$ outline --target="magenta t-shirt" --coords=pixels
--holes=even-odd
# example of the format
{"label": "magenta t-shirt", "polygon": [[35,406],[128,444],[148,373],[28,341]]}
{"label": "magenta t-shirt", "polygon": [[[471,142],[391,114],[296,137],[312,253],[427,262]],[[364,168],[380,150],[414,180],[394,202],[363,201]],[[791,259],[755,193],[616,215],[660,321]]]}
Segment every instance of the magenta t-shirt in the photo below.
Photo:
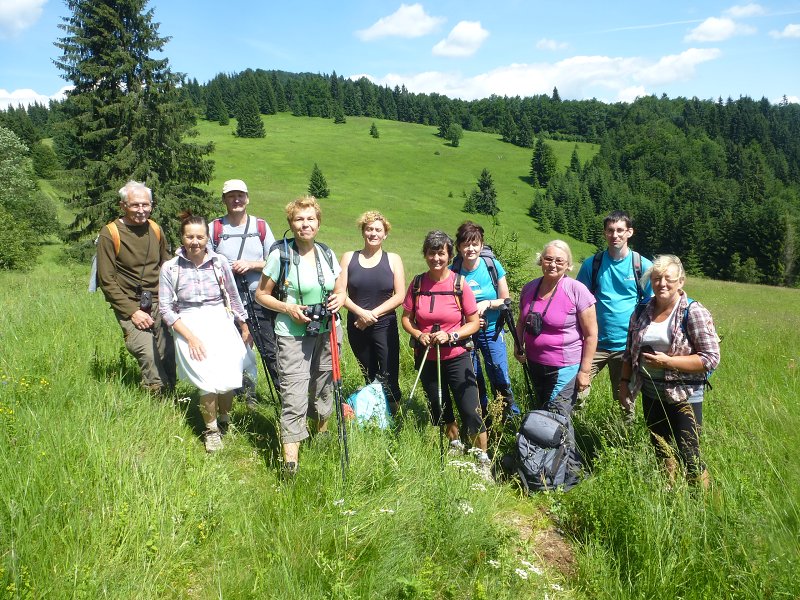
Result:
{"label": "magenta t-shirt", "polygon": [[[544,319],[542,331],[536,338],[524,331],[524,341],[526,349],[526,356],[529,361],[549,366],[562,367],[578,364],[581,360],[583,341],[583,336],[577,314],[595,304],[595,298],[584,284],[565,276],[560,280]],[[531,306],[531,301],[541,277],[530,282],[523,287],[520,297],[520,322],[524,323]],[[544,313],[548,300],[537,298],[532,307],[535,312]]]}
{"label": "magenta t-shirt", "polygon": [[[438,294],[433,296],[419,294],[417,298],[416,317],[416,328],[425,333],[430,333],[434,324],[440,324],[441,330],[449,333],[458,330],[462,323],[462,311],[458,304],[454,295],[450,294],[442,295]],[[427,274],[423,274],[420,284],[420,292],[434,291],[439,292],[452,292],[454,288],[455,273],[448,271],[449,276],[443,281],[435,282],[430,279]],[[463,314],[468,316],[477,312],[477,304],[474,294],[464,280],[461,287],[462,292]],[[441,360],[457,357],[467,351],[465,347],[458,346],[441,345]],[[412,312],[412,290],[413,280],[407,291],[403,304],[404,311]],[[433,346],[426,360],[436,360],[437,356]]]}

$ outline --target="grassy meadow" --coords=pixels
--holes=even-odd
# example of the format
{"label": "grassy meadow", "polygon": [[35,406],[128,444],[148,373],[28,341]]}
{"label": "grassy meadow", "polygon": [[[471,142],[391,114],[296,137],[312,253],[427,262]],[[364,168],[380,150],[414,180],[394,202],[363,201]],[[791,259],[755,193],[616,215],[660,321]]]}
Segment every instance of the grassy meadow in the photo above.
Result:
{"label": "grassy meadow", "polygon": [[[278,476],[277,408],[261,379],[259,410],[250,413],[237,400],[224,451],[212,456],[203,451],[196,390],[182,384],[175,399],[153,399],[137,388],[138,373],[102,295],[85,292],[89,268],[62,262],[59,244],[46,244],[40,264],[31,274],[0,272],[0,598],[153,599],[269,598],[282,599],[595,599],[662,598],[787,599],[800,597],[800,466],[796,458],[800,441],[800,291],[693,279],[686,291],[710,309],[722,338],[722,360],[705,403],[702,451],[714,482],[708,495],[680,483],[670,489],[657,464],[641,418],[627,429],[612,401],[606,374],[597,379],[586,407],[575,416],[575,427],[591,476],[571,491],[524,497],[512,482],[485,484],[465,466],[440,464],[437,432],[427,425],[419,391],[394,431],[350,428],[350,465],[346,485],[340,479],[337,440],[304,443],[298,478],[286,482]],[[200,137],[216,141],[215,192],[226,178],[243,178],[251,188],[252,212],[266,218],[280,236],[284,203],[305,191],[313,162],[319,163],[333,193],[323,203],[323,239],[340,252],[360,246],[354,218],[367,208],[381,209],[396,226],[386,245],[403,256],[409,274],[423,269],[419,250],[425,232],[436,227],[452,232],[463,219],[461,190],[470,191],[483,167],[491,170],[498,191],[500,235],[516,232],[526,255],[555,235],[539,233],[526,213],[532,191],[526,180],[531,152],[502,143],[494,136],[468,132],[457,149],[434,136],[435,128],[376,121],[381,138],[369,137],[370,119],[348,118],[347,124],[281,115],[265,118],[267,138],[241,141],[214,123],[200,123]],[[346,395],[363,383],[346,343],[342,369]],[[414,378],[410,348],[401,346],[401,384],[407,396]],[[500,453],[514,436],[512,427],[492,435],[492,447]],[[511,364],[515,393],[524,406],[521,367]],[[565,165],[574,144],[555,144]],[[592,248],[574,243],[576,257],[588,255]],[[596,149],[581,145],[582,161]]]}

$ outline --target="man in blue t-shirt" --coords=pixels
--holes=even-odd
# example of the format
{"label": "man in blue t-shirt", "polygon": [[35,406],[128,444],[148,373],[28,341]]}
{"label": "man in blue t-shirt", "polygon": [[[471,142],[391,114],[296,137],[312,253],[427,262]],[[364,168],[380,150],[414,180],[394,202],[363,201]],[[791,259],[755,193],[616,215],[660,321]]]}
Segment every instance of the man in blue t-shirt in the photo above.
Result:
{"label": "man in blue t-shirt", "polygon": [[[582,263],[577,279],[589,288],[597,299],[596,308],[599,334],[597,348],[593,361],[591,377],[596,375],[608,365],[613,397],[619,402],[619,386],[622,368],[622,356],[625,349],[630,318],[640,298],[652,296],[652,291],[648,281],[642,288],[637,284],[634,266],[634,251],[629,248],[628,242],[634,232],[630,216],[625,211],[613,211],[604,220],[604,234],[609,248],[603,252],[595,273],[595,255],[591,256]],[[652,261],[640,256],[641,266],[640,275],[652,266]],[[588,395],[590,387],[578,396],[583,401]],[[634,415],[627,408],[621,405],[629,419]]]}
{"label": "man in blue t-shirt", "polygon": [[[223,182],[222,199],[228,213],[219,219],[211,222],[210,242],[215,252],[223,255],[229,260],[236,279],[241,301],[248,311],[248,317],[251,321],[253,314],[259,323],[250,323],[250,330],[257,348],[265,363],[275,388],[278,389],[277,353],[273,323],[274,319],[263,306],[254,302],[249,306],[249,300],[253,298],[263,270],[270,247],[275,240],[269,225],[264,221],[248,214],[249,194],[245,182],[236,178]],[[252,406],[255,400],[255,380],[250,376],[246,376],[243,389],[248,405]],[[258,369],[252,364],[256,375]]]}

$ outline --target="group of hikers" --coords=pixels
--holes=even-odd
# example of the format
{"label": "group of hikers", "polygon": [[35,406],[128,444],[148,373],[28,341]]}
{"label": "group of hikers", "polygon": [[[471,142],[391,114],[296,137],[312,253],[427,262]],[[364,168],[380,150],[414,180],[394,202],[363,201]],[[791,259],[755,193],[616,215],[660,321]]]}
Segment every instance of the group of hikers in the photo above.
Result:
{"label": "group of hikers", "polygon": [[[342,330],[336,314],[345,307],[347,338],[367,383],[379,382],[392,415],[401,410],[400,343],[396,309],[402,305],[401,324],[414,349],[416,375],[425,392],[432,423],[439,426],[451,455],[472,454],[477,472],[491,481],[492,461],[487,452],[487,426],[499,426],[521,412],[512,390],[505,333],[513,337],[514,358],[521,364],[534,408],[566,418],[587,398],[592,379],[607,365],[613,394],[627,418],[633,418],[635,399],[641,391],[643,412],[653,445],[671,479],[677,476],[680,461],[690,479],[707,487],[710,478],[698,452],[703,396],[708,374],[719,365],[719,340],[709,311],[684,293],[685,272],[678,256],[660,255],[651,262],[627,246],[634,230],[630,216],[619,210],[606,216],[603,226],[608,248],[584,260],[575,279],[567,276],[574,264],[569,246],[559,239],[547,243],[535,259],[543,274],[523,286],[516,311],[510,298],[505,269],[484,241],[484,228],[468,220],[459,227],[454,240],[442,230],[429,231],[421,247],[428,270],[414,277],[408,287],[401,257],[382,248],[392,226],[380,212],[367,211],[358,220],[364,247],[344,253],[340,261],[329,247],[317,240],[322,218],[320,206],[311,195],[287,203],[286,216],[291,236],[276,240],[267,222],[248,214],[249,192],[243,180],[226,180],[221,195],[227,214],[209,223],[201,215],[181,215],[181,247],[172,255],[158,225],[150,219],[153,192],[143,184],[131,180],[119,192],[123,216],[102,228],[97,245],[97,279],[121,326],[127,348],[138,362],[144,387],[158,395],[172,390],[177,376],[199,388],[206,451],[221,450],[235,394],[242,394],[250,405],[256,402],[256,348],[281,403],[280,434],[285,474],[297,472],[301,442],[311,435],[326,436],[331,417],[342,401],[334,402]],[[489,398],[501,398],[502,414],[493,425]]]}

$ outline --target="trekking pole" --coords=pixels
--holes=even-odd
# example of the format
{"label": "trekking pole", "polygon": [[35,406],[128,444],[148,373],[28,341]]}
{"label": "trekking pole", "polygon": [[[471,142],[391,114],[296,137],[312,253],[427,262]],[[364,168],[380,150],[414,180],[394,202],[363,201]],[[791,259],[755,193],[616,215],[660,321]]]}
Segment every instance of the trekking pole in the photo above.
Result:
{"label": "trekking pole", "polygon": [[[510,297],[504,300],[504,305],[501,309],[501,315],[503,315],[504,321],[508,326],[514,343],[515,354],[521,354],[524,348],[519,338],[512,310],[510,309],[511,301]],[[529,372],[526,364],[523,364],[523,371],[526,391],[529,402],[535,398]]]}
{"label": "trekking pole", "polygon": [[[440,462],[443,468],[444,464],[444,429],[443,416],[442,393],[441,366],[441,347],[437,342],[436,346],[437,358],[437,389],[438,411],[438,416],[440,451]],[[441,326],[437,324],[432,327],[432,333],[438,332]]]}
{"label": "trekking pole", "polygon": [[[249,320],[255,333],[254,340],[259,339],[263,339],[260,320],[257,314],[254,303],[254,299],[244,278],[236,277],[237,282],[240,290],[240,294],[243,293],[246,300],[246,306]],[[265,354],[256,344],[258,351],[267,380],[270,399],[274,404],[276,397],[276,390],[266,359]]]}
{"label": "trekking pole", "polygon": [[331,315],[330,324],[330,340],[332,364],[334,394],[337,416],[338,439],[340,447],[340,464],[343,485],[346,480],[346,468],[349,467],[349,454],[346,425],[344,421],[343,398],[343,394],[341,384],[341,379],[340,360],[336,327],[336,313]]}
{"label": "trekking pole", "polygon": [[411,390],[408,401],[410,403],[413,398],[414,393],[418,383],[427,358],[428,353],[430,349],[430,345],[431,344],[427,345],[423,354],[421,363],[414,383]]}

